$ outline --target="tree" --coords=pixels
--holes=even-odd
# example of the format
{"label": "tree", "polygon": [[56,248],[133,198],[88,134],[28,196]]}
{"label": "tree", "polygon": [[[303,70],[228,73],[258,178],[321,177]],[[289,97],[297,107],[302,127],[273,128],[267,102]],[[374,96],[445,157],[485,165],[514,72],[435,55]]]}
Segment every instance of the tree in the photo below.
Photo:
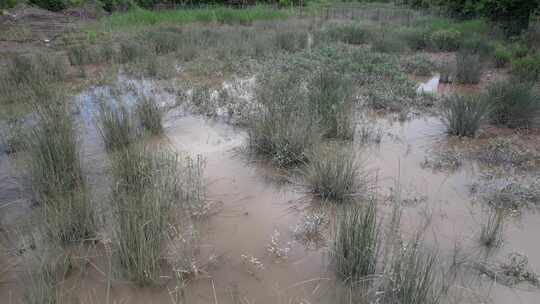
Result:
{"label": "tree", "polygon": [[508,36],[519,35],[523,30],[527,30],[531,16],[535,10],[539,7],[540,0],[483,0],[483,5],[482,9],[484,14],[493,21],[500,23]]}

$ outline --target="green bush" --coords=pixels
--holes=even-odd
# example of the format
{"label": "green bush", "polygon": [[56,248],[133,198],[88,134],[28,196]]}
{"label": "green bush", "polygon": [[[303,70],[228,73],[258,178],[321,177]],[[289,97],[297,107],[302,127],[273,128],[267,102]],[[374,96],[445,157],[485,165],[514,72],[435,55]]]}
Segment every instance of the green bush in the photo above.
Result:
{"label": "green bush", "polygon": [[69,2],[70,1],[64,0],[29,0],[30,3],[35,5],[41,8],[53,11],[58,11],[66,8]]}
{"label": "green bush", "polygon": [[496,68],[500,68],[504,67],[510,62],[511,58],[511,54],[504,46],[500,45],[495,48],[494,55],[494,60]]}
{"label": "green bush", "polygon": [[459,51],[456,55],[456,79],[459,83],[466,84],[475,84],[479,83],[482,73],[482,63],[480,59],[479,55],[470,53],[467,51]]}
{"label": "green bush", "polygon": [[535,55],[537,56],[522,58],[518,58],[511,61],[512,66],[511,73],[517,77],[521,80],[528,81],[536,81],[540,79],[540,54]]}
{"label": "green bush", "polygon": [[528,127],[538,114],[540,107],[540,96],[534,91],[533,84],[525,82],[510,81],[498,82],[493,84],[488,87],[487,92],[485,96],[493,109],[492,118],[496,123],[503,124],[512,127]]}
{"label": "green bush", "polygon": [[461,49],[465,50],[471,53],[478,54],[480,57],[485,58],[490,56],[494,53],[495,49],[494,45],[487,38],[483,36],[477,35],[472,35],[467,37],[462,41],[461,45]]}
{"label": "green bush", "polygon": [[406,43],[410,49],[415,50],[423,50],[429,47],[430,43],[430,32],[428,28],[424,27],[407,27],[401,28],[398,32],[398,34]]}
{"label": "green bush", "polygon": [[449,29],[451,30],[439,30],[432,33],[431,38],[431,42],[434,48],[443,51],[456,51],[460,47],[461,39],[461,33],[455,30]]}

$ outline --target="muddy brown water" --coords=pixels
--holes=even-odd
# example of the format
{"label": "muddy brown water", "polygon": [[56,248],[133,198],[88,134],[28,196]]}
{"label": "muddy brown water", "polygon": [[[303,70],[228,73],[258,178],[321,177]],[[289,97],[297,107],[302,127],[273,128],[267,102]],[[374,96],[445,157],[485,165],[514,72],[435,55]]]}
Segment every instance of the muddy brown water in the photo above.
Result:
{"label": "muddy brown water", "polygon": [[[228,124],[222,118],[212,119],[190,114],[181,106],[167,112],[164,119],[165,137],[158,140],[171,146],[178,152],[193,156],[200,155],[206,160],[205,178],[208,200],[216,203],[213,215],[192,222],[198,235],[198,249],[195,260],[200,272],[187,282],[184,296],[187,303],[334,303],[335,278],[328,268],[328,246],[331,241],[325,233],[326,240],[316,246],[295,240],[293,232],[295,225],[301,222],[305,214],[313,212],[312,199],[297,185],[282,182],[284,173],[263,162],[250,159],[243,150],[247,136],[242,129]],[[375,117],[375,123],[384,131],[380,144],[354,145],[366,169],[370,171],[379,197],[384,198],[392,193],[392,188],[399,184],[402,197],[410,202],[403,209],[402,229],[406,235],[425,225],[425,237],[429,245],[437,247],[442,256],[450,256],[457,243],[467,257],[482,261],[483,254],[477,243],[482,215],[482,205],[472,202],[468,187],[479,178],[480,170],[474,162],[468,160],[456,171],[436,171],[422,167],[421,163],[434,150],[458,144],[447,140],[444,126],[438,117],[419,115],[402,123],[389,116]],[[108,91],[102,88],[95,88],[76,96],[81,106],[75,115],[81,131],[81,144],[85,167],[92,189],[97,189],[101,204],[106,205],[106,194],[99,193],[108,186],[104,170],[107,159],[98,133],[91,118],[94,109],[91,105],[96,95]],[[540,303],[540,295],[536,290],[521,285],[516,288],[509,288],[472,272],[454,287],[463,296],[452,300],[458,303]],[[521,216],[509,220],[504,233],[505,244],[490,257],[491,261],[503,260],[509,252],[516,251],[527,255],[532,269],[540,272],[540,243],[535,241],[540,227],[540,216],[533,212],[524,212]],[[0,158],[0,218],[5,232],[29,217],[30,208],[24,197],[14,159],[3,154]],[[59,287],[79,303],[106,303],[106,278],[91,266],[84,276],[70,277]],[[164,286],[149,288],[139,288],[126,282],[114,281],[110,298],[118,303],[172,303],[171,294],[176,285],[172,280]],[[21,258],[14,257],[20,264],[4,276],[9,283],[0,285],[0,297],[3,303],[20,303],[23,287],[19,282],[23,267]],[[132,88],[158,96],[156,100],[165,106],[175,104],[175,96],[163,90],[153,82],[120,79]],[[279,243],[282,248],[290,248],[285,258],[278,258],[268,252],[267,248],[275,231],[279,231]],[[388,218],[391,203],[381,198],[381,216]],[[258,268],[244,261],[242,255],[256,258],[264,267]],[[120,95],[128,103],[135,97],[126,90]],[[15,248],[9,248],[9,256],[15,256]]]}

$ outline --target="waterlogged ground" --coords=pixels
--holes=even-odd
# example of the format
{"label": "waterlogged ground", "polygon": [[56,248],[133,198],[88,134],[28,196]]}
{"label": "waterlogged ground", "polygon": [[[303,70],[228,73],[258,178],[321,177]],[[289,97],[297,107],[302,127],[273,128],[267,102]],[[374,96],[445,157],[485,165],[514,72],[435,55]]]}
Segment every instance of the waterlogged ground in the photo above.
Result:
{"label": "waterlogged ground", "polygon": [[[184,96],[192,94],[190,90],[180,89],[176,83],[133,80],[120,75],[116,88],[100,87],[89,89],[74,97],[77,106],[73,112],[79,125],[86,172],[96,197],[106,198],[107,180],[105,173],[106,155],[92,117],[99,96],[115,96],[126,104],[133,102],[138,94],[151,95],[167,112],[164,119],[165,137],[152,139],[158,144],[167,144],[182,155],[199,156],[206,162],[204,177],[207,188],[207,207],[204,215],[187,225],[196,236],[194,271],[183,287],[173,279],[165,279],[164,287],[140,288],[129,283],[115,280],[108,295],[105,262],[99,258],[100,249],[86,253],[88,262],[84,275],[68,276],[60,288],[80,303],[105,303],[106,299],[119,303],[174,303],[177,299],[189,303],[336,303],[336,282],[328,267],[328,252],[333,208],[313,200],[295,180],[261,160],[250,158],[245,151],[246,133],[226,113],[234,113],[234,109],[213,107],[213,119],[196,113]],[[481,263],[486,260],[486,253],[477,243],[484,212],[483,203],[474,201],[469,187],[479,180],[484,169],[474,160],[463,156],[461,166],[454,169],[431,167],[428,162],[437,151],[469,151],[475,142],[447,139],[444,125],[437,116],[411,112],[405,121],[392,114],[363,113],[380,140],[368,140],[360,145],[359,133],[354,147],[368,172],[381,206],[381,216],[389,219],[391,203],[398,193],[404,205],[402,223],[404,231],[411,234],[422,226],[429,244],[436,246],[448,264],[454,252],[466,260]],[[539,303],[539,291],[525,284],[510,288],[481,275],[468,263],[454,288],[457,296],[449,302],[460,303]],[[27,220],[31,206],[24,195],[24,174],[14,167],[20,157],[3,153],[0,157],[0,218],[6,235],[13,233],[18,224]],[[504,228],[504,246],[489,255],[489,263],[503,261],[510,252],[517,252],[527,255],[530,269],[540,272],[540,243],[535,241],[540,230],[540,216],[531,209],[509,218]],[[6,283],[0,286],[0,297],[8,303],[19,303],[24,286],[20,286],[21,265],[9,269],[3,276]],[[236,99],[235,107],[248,110],[254,79],[235,79],[224,84],[224,89]],[[4,260],[20,262],[22,244],[8,237],[12,246]],[[436,93],[440,88],[437,75],[421,85],[422,91]],[[302,232],[311,224],[320,226],[321,235],[307,240]]]}

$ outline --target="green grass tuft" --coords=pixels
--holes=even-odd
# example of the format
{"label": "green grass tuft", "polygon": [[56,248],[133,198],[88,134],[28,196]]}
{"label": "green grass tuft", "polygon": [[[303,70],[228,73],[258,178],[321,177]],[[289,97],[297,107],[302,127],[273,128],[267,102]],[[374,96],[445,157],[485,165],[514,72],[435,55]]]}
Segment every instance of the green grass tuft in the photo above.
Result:
{"label": "green grass tuft", "polygon": [[461,136],[474,136],[484,121],[489,117],[490,111],[489,104],[482,98],[478,96],[463,96],[455,95],[446,99],[443,105],[442,113],[443,117],[443,121],[447,127],[447,131],[450,135]]}
{"label": "green grass tuft", "polygon": [[505,125],[513,128],[522,127],[529,127],[534,123],[540,109],[540,97],[538,93],[534,91],[533,84],[525,82],[518,82],[513,79],[508,81],[496,82],[489,86],[485,95],[488,102],[492,105],[493,109],[492,118],[496,123]]}

